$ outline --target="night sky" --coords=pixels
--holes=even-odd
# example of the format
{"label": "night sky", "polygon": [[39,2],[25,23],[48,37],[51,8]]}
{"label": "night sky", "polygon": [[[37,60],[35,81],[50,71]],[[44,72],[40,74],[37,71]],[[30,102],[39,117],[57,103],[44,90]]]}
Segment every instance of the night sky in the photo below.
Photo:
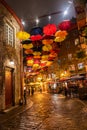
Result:
{"label": "night sky", "polygon": [[[19,18],[25,21],[26,25],[25,26],[25,30],[29,30],[33,27],[36,26],[36,24],[35,19],[41,16],[40,21],[41,22],[37,25],[40,26],[41,27],[49,23],[53,23],[57,25],[62,21],[66,19],[72,19],[70,18],[75,17],[75,12],[74,8],[73,3],[71,3],[67,0],[5,0],[7,3],[14,11]],[[48,15],[51,14],[55,14],[50,16],[52,17],[50,21],[48,20],[48,16],[42,17],[44,15]],[[66,9],[67,9],[68,9],[68,13],[65,17],[63,13]],[[57,12],[62,12],[60,13],[55,13]]]}

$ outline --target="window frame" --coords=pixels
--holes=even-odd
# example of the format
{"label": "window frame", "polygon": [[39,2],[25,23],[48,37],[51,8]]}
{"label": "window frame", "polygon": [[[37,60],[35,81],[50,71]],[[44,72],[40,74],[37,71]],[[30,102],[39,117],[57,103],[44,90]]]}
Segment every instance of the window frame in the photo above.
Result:
{"label": "window frame", "polygon": [[[11,24],[13,23],[11,23],[7,21],[6,20],[4,27],[4,35],[5,33],[4,37],[5,35],[5,40],[6,44],[11,45],[13,47],[15,47],[15,29],[13,25]],[[7,29],[6,30],[6,28],[7,28]]]}

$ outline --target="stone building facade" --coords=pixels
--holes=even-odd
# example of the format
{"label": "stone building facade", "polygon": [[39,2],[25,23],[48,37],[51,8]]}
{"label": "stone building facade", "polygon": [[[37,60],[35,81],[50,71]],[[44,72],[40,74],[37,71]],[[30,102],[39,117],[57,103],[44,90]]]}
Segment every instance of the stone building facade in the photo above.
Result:
{"label": "stone building facade", "polygon": [[21,84],[22,79],[21,78],[21,71],[22,65],[21,60],[21,56],[20,42],[16,37],[16,33],[21,30],[23,29],[22,25],[19,19],[14,12],[7,4],[4,0],[0,0],[0,111],[2,111],[18,104],[20,99],[22,95],[21,88],[22,85]]}

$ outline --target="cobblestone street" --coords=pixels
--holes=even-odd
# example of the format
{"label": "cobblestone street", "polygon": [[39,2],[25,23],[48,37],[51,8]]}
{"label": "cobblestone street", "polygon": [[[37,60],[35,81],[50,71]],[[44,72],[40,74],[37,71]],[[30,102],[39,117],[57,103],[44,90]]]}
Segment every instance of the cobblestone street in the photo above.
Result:
{"label": "cobblestone street", "polygon": [[0,130],[36,130],[87,130],[87,109],[85,103],[84,104],[81,100],[74,98],[68,99],[61,95],[54,94],[48,94],[44,93],[44,94],[39,93],[32,96],[30,96],[30,98],[33,102],[33,103],[32,107],[21,113],[16,115],[16,112],[14,117],[12,117],[5,122],[2,123],[0,127]]}

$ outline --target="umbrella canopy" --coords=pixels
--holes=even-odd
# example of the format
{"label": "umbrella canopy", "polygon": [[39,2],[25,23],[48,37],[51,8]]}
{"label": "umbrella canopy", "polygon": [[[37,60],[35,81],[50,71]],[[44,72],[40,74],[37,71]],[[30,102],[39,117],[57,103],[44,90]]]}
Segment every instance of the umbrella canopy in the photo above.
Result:
{"label": "umbrella canopy", "polygon": [[66,20],[62,21],[60,24],[59,22],[58,28],[61,30],[66,30],[70,29],[71,25],[71,21],[69,20]]}

